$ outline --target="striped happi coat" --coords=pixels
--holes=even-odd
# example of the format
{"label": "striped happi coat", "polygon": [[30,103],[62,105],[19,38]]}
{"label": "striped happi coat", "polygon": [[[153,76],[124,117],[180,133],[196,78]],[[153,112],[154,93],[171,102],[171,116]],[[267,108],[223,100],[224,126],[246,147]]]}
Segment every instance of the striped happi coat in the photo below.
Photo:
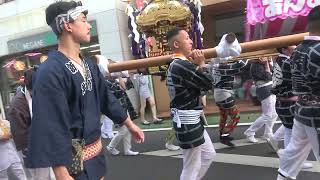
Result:
{"label": "striped happi coat", "polygon": [[229,109],[234,107],[235,105],[235,99],[233,90],[234,88],[235,79],[235,75],[239,74],[240,73],[242,68],[245,67],[248,61],[246,60],[239,60],[239,61],[232,63],[226,63],[212,64],[212,75],[214,80],[214,84],[215,88],[214,89],[216,104],[221,108]]}
{"label": "striped happi coat", "polygon": [[296,101],[281,100],[281,98],[287,98],[285,99],[291,98],[295,96],[292,91],[291,67],[291,62],[288,56],[281,54],[280,54],[275,61],[273,71],[272,81],[273,79],[272,93],[276,95],[277,96],[276,107],[276,111],[283,125],[287,128],[292,129],[293,125],[294,113],[295,105]]}
{"label": "striped happi coat", "polygon": [[[166,82],[169,92],[171,102],[170,103],[170,108],[177,110],[202,110],[203,106],[199,102],[199,96],[201,95],[201,91],[209,91],[212,87],[212,81],[210,73],[206,69],[202,69],[197,70],[197,66],[193,64],[189,61],[178,58],[174,58],[172,63],[171,63],[167,72],[167,82]],[[188,122],[188,117],[184,117],[180,116],[180,118],[184,118],[188,124],[182,124],[179,128],[177,123],[173,121],[173,126],[176,133],[177,139],[181,148],[186,149],[196,147],[204,143],[203,131],[204,133],[203,121],[199,121],[195,120],[193,125],[189,120]],[[177,115],[175,112],[173,115]],[[189,117],[191,121],[192,117]]]}
{"label": "striped happi coat", "polygon": [[307,39],[302,42],[296,49],[291,57],[292,63],[291,67],[293,86],[293,93],[299,96],[299,100],[296,104],[295,115],[295,119],[300,122],[308,126],[320,128],[320,40]]}

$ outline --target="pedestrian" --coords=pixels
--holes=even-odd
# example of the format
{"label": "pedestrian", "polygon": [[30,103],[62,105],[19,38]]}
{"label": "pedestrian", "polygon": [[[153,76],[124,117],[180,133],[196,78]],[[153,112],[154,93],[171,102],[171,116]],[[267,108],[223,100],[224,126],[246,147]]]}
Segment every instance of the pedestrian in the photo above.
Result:
{"label": "pedestrian", "polygon": [[137,74],[137,81],[140,100],[140,119],[142,124],[145,125],[150,125],[150,122],[145,119],[145,112],[146,104],[148,101],[151,109],[151,111],[153,120],[151,121],[155,124],[161,124],[163,120],[157,117],[156,107],[154,98],[151,94],[149,86],[149,80],[148,75],[139,74],[138,76]]}
{"label": "pedestrian", "polygon": [[261,114],[244,133],[246,136],[248,141],[254,143],[259,141],[255,138],[255,134],[261,127],[265,125],[265,128],[263,138],[270,138],[273,134],[273,130],[274,123],[278,117],[275,108],[276,96],[271,93],[272,85],[272,60],[269,58],[260,58],[259,60],[251,64],[250,71],[251,76],[255,82],[256,90],[256,94],[261,104],[262,113]]}
{"label": "pedestrian", "polygon": [[291,57],[291,64],[292,84],[293,94],[299,97],[296,103],[294,120],[292,129],[291,140],[284,150],[279,150],[280,165],[278,171],[278,175],[277,180],[281,180],[296,179],[296,177],[299,173],[311,150],[313,150],[314,155],[317,160],[320,161],[319,149],[320,135],[320,88],[320,76],[319,72],[320,66],[319,56],[320,52],[320,6],[317,6],[312,9],[308,15],[308,24],[309,36],[305,36],[303,41],[295,50]]}
{"label": "pedestrian", "polygon": [[[118,133],[114,136],[110,142],[106,147],[107,150],[113,155],[117,155],[121,152],[117,149],[117,147],[122,140],[123,144],[124,155],[133,156],[140,154],[138,153],[140,152],[133,151],[131,150],[132,146],[131,142],[132,140],[131,134],[126,126],[121,126],[118,124],[113,125],[118,129]],[[106,80],[109,87],[111,91],[119,101],[122,107],[127,111],[129,117],[129,112],[128,110],[130,105],[132,106],[130,101],[126,94],[125,89],[126,91],[125,83],[120,73],[118,76],[112,76],[113,73],[111,73],[111,77],[110,77]]]}
{"label": "pedestrian", "polygon": [[180,180],[199,180],[203,178],[211,164],[216,153],[214,147],[208,134],[204,127],[204,121],[202,117],[203,111],[203,107],[200,100],[201,91],[209,91],[212,87],[212,82],[210,72],[205,67],[205,60],[202,50],[192,50],[193,43],[186,31],[179,28],[172,28],[167,34],[168,43],[173,53],[172,60],[167,73],[167,82],[166,80],[170,98],[170,106],[173,119],[173,126],[179,145],[182,149],[183,155],[183,168],[181,173]]}
{"label": "pedestrian", "polygon": [[[27,155],[28,149],[28,141],[29,129],[31,125],[32,111],[32,89],[33,85],[32,80],[36,73],[38,66],[34,66],[24,71],[24,85],[21,89],[17,91],[10,104],[7,115],[7,118],[10,122],[11,126],[11,130],[14,142],[19,153],[20,157],[24,162]],[[54,175],[51,168],[35,168],[31,169],[25,167],[25,172],[28,179],[35,180],[49,180],[54,179]]]}
{"label": "pedestrian", "polygon": [[84,179],[94,180],[103,178],[106,172],[105,159],[102,149],[100,125],[100,114],[102,113],[108,116],[115,122],[127,127],[139,144],[144,141],[144,134],[131,120],[127,115],[107,86],[99,70],[97,65],[90,60],[83,57],[80,53],[80,43],[89,43],[91,26],[87,20],[87,10],[80,2],[70,1],[58,1],[49,5],[46,9],[46,21],[58,38],[58,49],[49,52],[47,60],[39,66],[36,77],[33,82],[32,103],[33,116],[30,130],[27,159],[26,164],[28,168],[52,167],[57,180]]}
{"label": "pedestrian", "polygon": [[12,180],[10,179],[19,180],[27,180],[23,167],[21,160],[18,155],[14,142],[13,142],[11,133],[10,128],[10,122],[6,120],[3,120],[0,116],[0,158],[1,156],[0,163],[0,180]]}

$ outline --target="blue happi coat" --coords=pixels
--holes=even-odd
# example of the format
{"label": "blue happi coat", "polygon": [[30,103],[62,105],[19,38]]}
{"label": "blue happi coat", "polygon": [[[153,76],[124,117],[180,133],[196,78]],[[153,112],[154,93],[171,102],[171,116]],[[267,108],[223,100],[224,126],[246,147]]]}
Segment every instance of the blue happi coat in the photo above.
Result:
{"label": "blue happi coat", "polygon": [[[87,71],[87,78],[84,78],[79,71],[65,55],[58,51],[53,51],[49,53],[47,61],[41,64],[34,80],[33,97],[33,115],[30,132],[28,151],[27,166],[31,168],[66,166],[70,165],[72,158],[72,147],[71,140],[84,137],[86,144],[90,144],[96,141],[100,136],[100,114],[103,113],[118,124],[122,124],[127,119],[127,114],[120,105],[119,102],[110,91],[106,85],[101,73],[99,72],[98,67],[89,60],[84,60],[84,66]],[[85,171],[78,179],[98,179],[104,175],[106,170],[103,152],[96,157],[85,162],[84,167]]]}

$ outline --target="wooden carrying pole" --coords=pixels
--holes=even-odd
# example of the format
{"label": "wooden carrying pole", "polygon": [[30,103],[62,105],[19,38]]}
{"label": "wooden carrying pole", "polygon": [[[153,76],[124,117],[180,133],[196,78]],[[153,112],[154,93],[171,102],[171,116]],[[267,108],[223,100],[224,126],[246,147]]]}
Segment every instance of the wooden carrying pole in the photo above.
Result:
{"label": "wooden carrying pole", "polygon": [[[260,40],[253,41],[242,43],[240,43],[242,49],[242,53],[258,51],[260,50],[276,48],[289,46],[292,45],[296,45],[303,41],[304,36],[308,36],[308,33],[299,33],[301,34],[290,35]],[[117,72],[125,70],[130,70],[149,67],[163,65],[170,62],[171,60],[171,56],[169,55],[165,55],[167,56],[162,56],[142,59],[134,60],[128,60],[117,63],[109,64],[108,66],[109,72]],[[217,57],[216,49],[215,48],[211,48],[209,49],[204,49],[203,51],[206,59]]]}

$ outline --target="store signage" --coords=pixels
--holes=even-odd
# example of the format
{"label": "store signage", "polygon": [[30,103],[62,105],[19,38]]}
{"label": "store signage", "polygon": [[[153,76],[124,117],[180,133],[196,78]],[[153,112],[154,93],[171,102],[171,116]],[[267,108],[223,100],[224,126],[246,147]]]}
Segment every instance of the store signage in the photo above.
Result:
{"label": "store signage", "polygon": [[[26,51],[36,49],[45,47],[57,44],[57,38],[55,34],[51,31],[48,31],[46,32],[35,34],[31,36],[21,38],[8,41],[7,43],[9,54]],[[96,36],[97,34],[97,30],[96,21],[91,21],[88,23],[90,23],[92,27],[91,32],[91,36]]]}
{"label": "store signage", "polygon": [[45,40],[44,42],[45,34],[47,33],[41,33],[35,35],[13,40],[7,42],[9,53],[13,53],[18,52],[25,51],[38,48],[45,47]]}
{"label": "store signage", "polygon": [[263,23],[267,21],[272,21],[278,18],[285,19],[288,17],[307,16],[311,9],[316,6],[320,4],[320,0],[247,0],[247,19],[248,23],[253,25],[257,23]]}

